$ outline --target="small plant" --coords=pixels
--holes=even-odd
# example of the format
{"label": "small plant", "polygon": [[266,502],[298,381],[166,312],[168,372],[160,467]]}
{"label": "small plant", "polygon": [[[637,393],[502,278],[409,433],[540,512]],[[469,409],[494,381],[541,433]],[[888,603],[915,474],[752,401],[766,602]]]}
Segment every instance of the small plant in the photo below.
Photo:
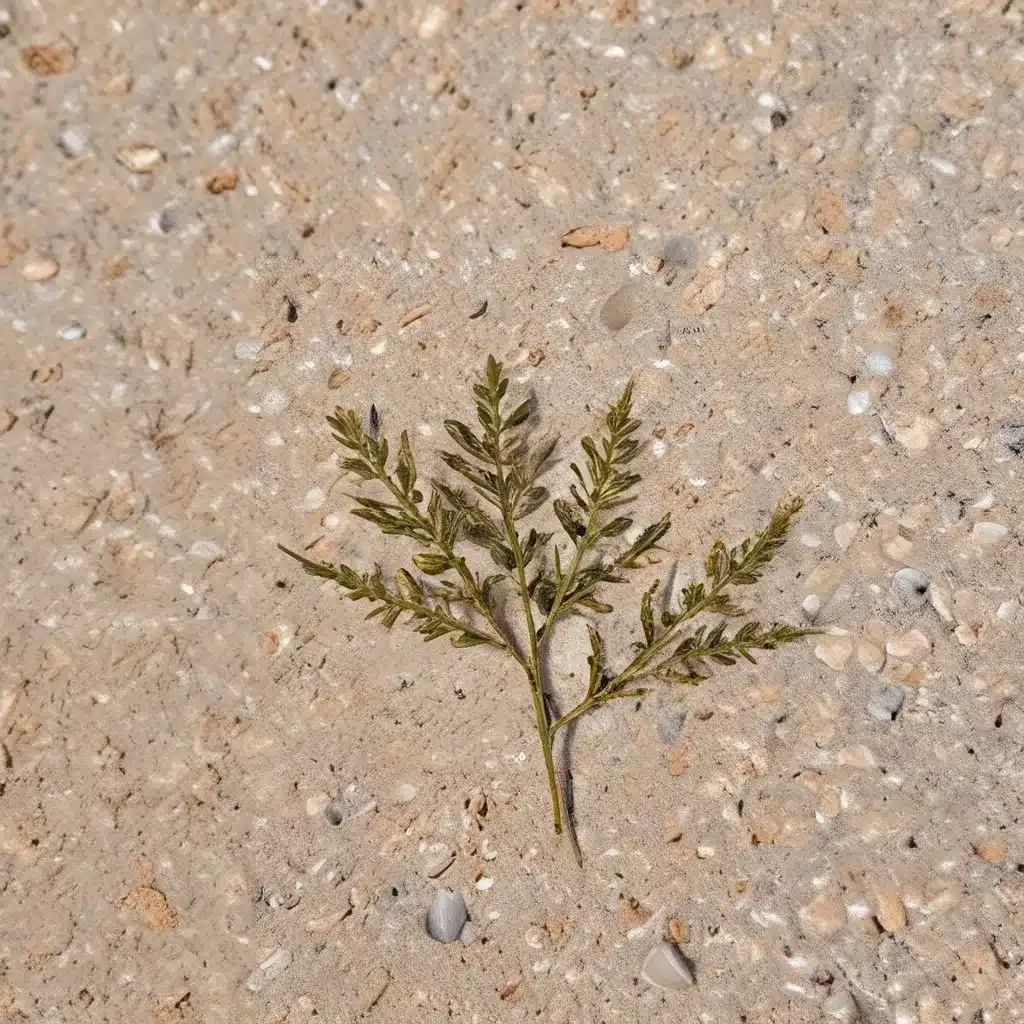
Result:
{"label": "small plant", "polygon": [[[642,635],[625,667],[613,668],[596,626],[588,624],[591,650],[586,692],[576,705],[561,715],[555,711],[545,682],[545,650],[556,621],[571,614],[613,612],[604,599],[607,587],[626,582],[625,572],[648,567],[671,525],[668,514],[611,550],[612,543],[633,531],[634,521],[620,512],[634,500],[641,477],[630,468],[643,448],[636,435],[640,422],[632,418],[632,382],[608,409],[600,438],[582,438],[583,466],[572,464],[571,498],[555,498],[552,511],[569,542],[552,543],[554,534],[521,525],[548,501],[548,490],[538,482],[555,449],[557,439],[549,435],[531,444],[524,429],[533,409],[529,399],[506,411],[507,376],[492,356],[474,390],[479,431],[455,419],[445,421],[447,433],[462,452],[441,452],[442,461],[469,486],[459,488],[433,479],[429,501],[421,490],[408,435],[403,431],[395,460],[372,408],[368,428],[355,410],[338,410],[328,420],[336,439],[349,453],[340,465],[364,481],[380,483],[386,497],[355,496],[354,515],[374,523],[384,534],[408,537],[422,549],[411,557],[418,574],[398,568],[392,584],[378,564],[371,573],[314,561],[283,547],[309,574],[336,582],[351,600],[371,603],[367,619],[378,618],[389,629],[406,613],[408,623],[429,641],[448,635],[454,647],[489,646],[517,663],[527,679],[546,769],[556,834],[568,827],[578,862],[581,858],[572,828],[571,790],[563,790],[555,764],[554,747],[557,734],[583,715],[615,700],[642,697],[650,680],[691,686],[710,676],[712,665],[732,666],[741,658],[756,664],[753,652],[795,641],[818,630],[748,621],[729,632],[727,621],[747,614],[732,597],[732,588],[754,584],[783,543],[803,501],[792,497],[779,505],[763,531],[731,548],[716,540],[704,561],[705,580],[688,583],[674,604],[669,601],[661,579],[644,592],[638,612]],[[502,590],[510,584],[522,608],[524,640],[499,617]],[[458,550],[462,540],[487,550],[498,571],[481,579]],[[699,616],[720,616],[717,624],[696,624]]]}

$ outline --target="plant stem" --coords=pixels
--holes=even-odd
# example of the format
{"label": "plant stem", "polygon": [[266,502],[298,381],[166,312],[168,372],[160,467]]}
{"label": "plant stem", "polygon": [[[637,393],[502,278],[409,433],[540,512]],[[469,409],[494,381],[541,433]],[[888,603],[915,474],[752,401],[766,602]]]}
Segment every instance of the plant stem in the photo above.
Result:
{"label": "plant stem", "polygon": [[[530,684],[535,713],[536,725],[546,767],[555,833],[562,834],[561,792],[554,763],[552,744],[553,739],[544,696],[537,637],[522,550],[514,519],[514,511],[508,498],[501,449],[500,429],[495,439],[493,456],[495,465],[497,491],[506,531],[516,566],[519,587],[529,641],[528,663],[523,666]],[[495,404],[495,418],[500,423],[500,411]]]}

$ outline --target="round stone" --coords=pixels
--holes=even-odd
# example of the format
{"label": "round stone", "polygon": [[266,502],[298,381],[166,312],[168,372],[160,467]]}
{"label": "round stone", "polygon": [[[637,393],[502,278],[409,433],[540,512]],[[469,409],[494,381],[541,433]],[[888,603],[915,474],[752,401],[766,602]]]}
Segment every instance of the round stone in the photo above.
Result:
{"label": "round stone", "polygon": [[447,943],[456,942],[468,918],[468,913],[464,899],[461,895],[446,889],[436,893],[427,914],[426,921],[426,929],[431,938],[440,942]]}
{"label": "round stone", "polygon": [[641,976],[647,983],[666,990],[677,990],[692,986],[695,982],[693,970],[687,959],[675,945],[668,941],[662,941],[649,952],[642,965]]}
{"label": "round stone", "polygon": [[898,571],[894,576],[891,584],[890,591],[895,599],[904,607],[916,610],[921,608],[928,602],[928,589],[931,581],[927,575],[919,569],[911,568],[905,568]]}

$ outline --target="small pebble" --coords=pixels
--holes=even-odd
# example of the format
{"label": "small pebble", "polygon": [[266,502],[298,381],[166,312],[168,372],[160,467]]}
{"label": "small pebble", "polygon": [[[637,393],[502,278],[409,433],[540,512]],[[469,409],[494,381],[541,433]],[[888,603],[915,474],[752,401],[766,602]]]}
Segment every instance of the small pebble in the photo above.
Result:
{"label": "small pebble", "polygon": [[866,706],[868,714],[877,721],[889,723],[895,720],[905,701],[905,692],[903,688],[894,684],[890,684],[873,694],[868,701]]}
{"label": "small pebble", "polygon": [[815,656],[835,671],[841,671],[845,666],[853,653],[854,648],[853,639],[844,631],[840,633],[830,634],[823,637],[816,646],[814,652]]}
{"label": "small pebble", "polygon": [[999,549],[1006,540],[1009,534],[1009,529],[1005,525],[987,520],[976,523],[972,529],[972,538],[983,553],[992,553]]}
{"label": "small pebble", "polygon": [[57,135],[57,145],[65,156],[72,159],[82,156],[88,147],[89,135],[88,129],[83,126],[64,126]]}
{"label": "small pebble", "polygon": [[601,307],[600,318],[602,322],[609,330],[616,332],[625,327],[632,317],[634,309],[634,286],[630,284],[625,284],[611,294]]}
{"label": "small pebble", "polygon": [[930,579],[926,574],[916,568],[904,568],[895,573],[891,584],[890,591],[894,598],[905,607],[916,610],[924,607],[928,600],[928,589],[930,585]]}
{"label": "small pebble", "polygon": [[892,359],[886,353],[879,351],[875,351],[868,354],[865,359],[865,365],[868,372],[874,376],[887,377],[891,374],[893,367]]}
{"label": "small pebble", "polygon": [[869,769],[877,766],[877,762],[871,750],[862,744],[854,744],[843,748],[838,752],[837,760],[840,765],[864,769]]}
{"label": "small pebble", "polygon": [[928,655],[931,650],[931,644],[928,638],[919,630],[914,629],[909,631],[901,636],[888,641],[886,648],[887,654],[892,657],[913,661],[918,660]]}
{"label": "small pebble", "polygon": [[151,173],[165,160],[164,154],[154,146],[146,144],[136,144],[124,148],[117,153],[116,160],[133,173]]}
{"label": "small pebble", "polygon": [[860,1013],[856,1002],[851,994],[846,989],[839,989],[831,994],[824,1002],[822,1008],[827,1016],[844,1024],[853,1024],[860,1019]]}
{"label": "small pebble", "polygon": [[985,840],[975,845],[974,850],[977,856],[983,860],[992,863],[997,863],[1006,860],[1009,851],[1007,845],[1000,840]]}
{"label": "small pebble", "polygon": [[427,878],[437,878],[447,870],[455,860],[455,851],[445,843],[438,842],[427,844],[421,844],[420,853],[420,871]]}
{"label": "small pebble", "polygon": [[284,972],[290,966],[292,959],[292,952],[285,948],[279,948],[260,964],[258,968],[251,973],[246,982],[246,988],[251,992],[255,993],[261,991],[265,986]]}
{"label": "small pebble", "polygon": [[427,914],[426,927],[428,934],[437,941],[447,943],[456,942],[468,918],[468,913],[464,899],[461,895],[446,889],[436,892]]}
{"label": "small pebble", "polygon": [[1004,456],[1024,457],[1024,424],[1012,424],[1004,427],[997,436],[996,441]]}
{"label": "small pebble", "polygon": [[679,742],[682,724],[685,718],[685,714],[677,709],[671,709],[660,714],[657,719],[657,726],[660,738],[666,744],[674,745]]}
{"label": "small pebble", "polygon": [[58,263],[53,257],[43,254],[36,254],[28,257],[22,268],[21,272],[24,279],[33,282],[40,282],[51,279],[58,274],[60,267]]}
{"label": "small pebble", "polygon": [[408,783],[404,783],[397,786],[392,793],[392,798],[395,803],[400,804],[407,804],[414,800],[418,791],[416,786]]}
{"label": "small pebble", "polygon": [[695,982],[693,970],[687,959],[673,942],[661,941],[647,955],[642,965],[641,976],[647,983],[664,990],[678,990],[693,986]]}
{"label": "small pebble", "polygon": [[834,529],[834,537],[837,544],[844,552],[850,547],[860,530],[860,524],[853,521],[840,524]]}
{"label": "small pebble", "polygon": [[883,929],[891,934],[899,933],[906,926],[907,920],[905,907],[896,891],[889,885],[876,886],[875,892],[876,904],[876,918],[879,924]]}
{"label": "small pebble", "polygon": [[849,394],[847,401],[848,412],[852,415],[861,415],[867,412],[871,407],[871,396],[869,391],[857,391]]}
{"label": "small pebble", "polygon": [[952,610],[953,600],[952,590],[944,584],[939,582],[933,582],[928,588],[927,599],[942,621],[948,625],[952,625],[956,621]]}
{"label": "small pebble", "polygon": [[87,331],[84,326],[77,322],[73,322],[65,327],[59,332],[59,336],[62,340],[70,342],[81,340],[86,337]]}

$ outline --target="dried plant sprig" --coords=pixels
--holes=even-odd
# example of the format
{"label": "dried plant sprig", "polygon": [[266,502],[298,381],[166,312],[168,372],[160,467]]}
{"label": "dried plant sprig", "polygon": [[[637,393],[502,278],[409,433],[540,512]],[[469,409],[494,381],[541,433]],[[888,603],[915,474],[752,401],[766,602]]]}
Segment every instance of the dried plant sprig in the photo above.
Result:
{"label": "dried plant sprig", "polygon": [[[517,661],[528,681],[546,768],[556,834],[563,830],[563,808],[578,861],[581,857],[571,826],[571,810],[555,766],[554,745],[558,732],[584,714],[610,701],[643,696],[651,680],[693,685],[710,677],[713,666],[732,666],[740,659],[755,663],[754,651],[771,650],[820,631],[775,623],[767,627],[752,619],[729,633],[726,621],[747,614],[735,601],[730,588],[755,584],[784,542],[803,501],[793,497],[779,504],[764,530],[733,548],[716,540],[705,559],[705,580],[689,583],[670,607],[666,586],[657,579],[641,597],[639,617],[643,639],[634,643],[632,660],[618,673],[611,668],[599,630],[589,623],[588,689],[577,705],[561,716],[554,715],[546,675],[546,647],[554,625],[563,615],[614,611],[602,597],[605,588],[626,582],[624,572],[648,566],[671,525],[668,513],[614,553],[605,548],[633,529],[634,520],[618,511],[634,502],[642,477],[630,468],[642,451],[632,410],[632,381],[608,410],[599,438],[582,438],[583,468],[573,462],[570,497],[552,500],[552,513],[568,539],[567,562],[552,533],[518,525],[549,501],[548,489],[538,483],[558,443],[551,434],[531,444],[525,428],[533,413],[532,399],[505,410],[509,379],[492,356],[474,390],[478,429],[451,418],[444,426],[460,452],[442,451],[442,461],[469,486],[462,489],[434,479],[429,500],[417,486],[418,473],[407,433],[402,433],[395,465],[376,416],[368,431],[357,411],[339,409],[328,420],[337,441],[349,452],[340,465],[362,480],[384,485],[386,499],[357,495],[353,514],[375,524],[384,534],[405,536],[422,549],[412,556],[413,567],[436,582],[429,584],[398,568],[391,586],[378,565],[369,573],[311,560],[282,546],[309,574],[338,583],[348,599],[371,603],[368,619],[378,618],[389,629],[407,612],[409,624],[429,641],[447,635],[454,647],[490,646]],[[525,642],[498,615],[498,584],[512,582],[522,609]],[[458,550],[462,540],[486,549],[500,572],[480,578]],[[703,615],[721,616],[716,625],[694,623]],[[662,614],[655,617],[655,600],[660,591]]]}

